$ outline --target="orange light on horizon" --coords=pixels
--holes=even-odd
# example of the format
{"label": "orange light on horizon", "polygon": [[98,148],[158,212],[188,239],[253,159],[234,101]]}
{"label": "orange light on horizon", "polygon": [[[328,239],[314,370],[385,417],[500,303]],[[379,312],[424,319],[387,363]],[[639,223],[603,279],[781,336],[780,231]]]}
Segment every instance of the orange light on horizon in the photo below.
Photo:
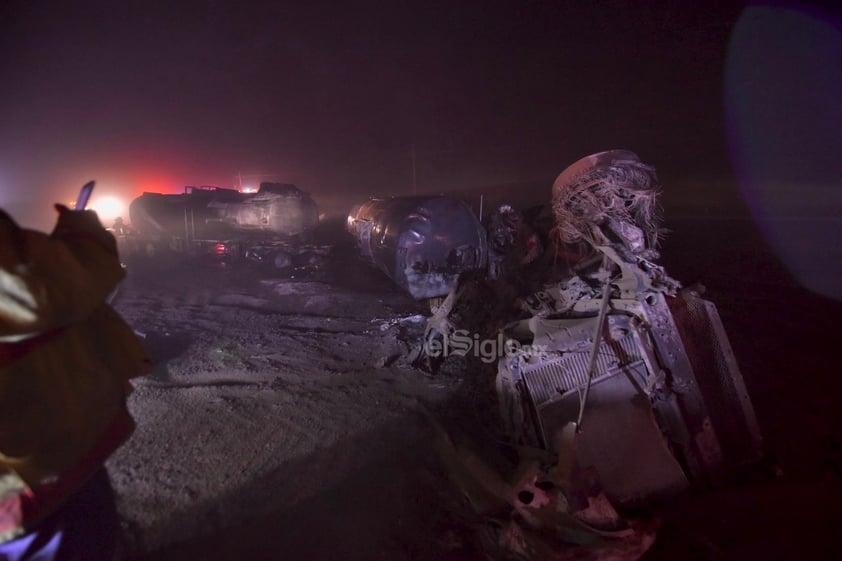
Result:
{"label": "orange light on horizon", "polygon": [[180,193],[182,191],[183,187],[175,181],[167,178],[155,178],[153,179],[146,179],[135,182],[136,187],[135,187],[133,195],[136,197],[141,195],[146,192],[168,194]]}

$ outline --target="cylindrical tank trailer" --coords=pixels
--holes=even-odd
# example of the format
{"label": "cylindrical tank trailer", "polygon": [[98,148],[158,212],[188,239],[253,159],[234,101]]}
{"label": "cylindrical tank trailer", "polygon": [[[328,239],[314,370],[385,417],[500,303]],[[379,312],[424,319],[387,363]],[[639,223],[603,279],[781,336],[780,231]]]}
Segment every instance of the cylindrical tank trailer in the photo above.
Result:
{"label": "cylindrical tank trailer", "polygon": [[289,237],[310,233],[318,224],[318,207],[310,196],[291,184],[263,182],[256,193],[243,193],[236,190],[216,187],[206,188],[190,187],[182,194],[145,193],[131,202],[129,210],[132,227],[139,235],[150,237],[176,237],[193,240],[210,239],[222,236],[250,235]]}
{"label": "cylindrical tank trailer", "polygon": [[456,284],[461,273],[484,268],[486,264],[486,235],[483,227],[470,208],[462,201],[444,196],[415,196],[370,200],[353,208],[347,219],[346,229],[353,236],[360,254],[416,299],[441,297],[447,295]]}

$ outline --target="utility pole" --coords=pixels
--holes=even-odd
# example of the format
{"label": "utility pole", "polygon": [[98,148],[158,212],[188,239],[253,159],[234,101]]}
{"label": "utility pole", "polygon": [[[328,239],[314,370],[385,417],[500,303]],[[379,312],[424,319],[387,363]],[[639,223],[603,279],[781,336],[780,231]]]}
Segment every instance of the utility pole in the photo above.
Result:
{"label": "utility pole", "polygon": [[416,168],[416,155],[415,146],[414,142],[411,146],[412,173],[412,178],[413,196],[417,195],[417,191]]}

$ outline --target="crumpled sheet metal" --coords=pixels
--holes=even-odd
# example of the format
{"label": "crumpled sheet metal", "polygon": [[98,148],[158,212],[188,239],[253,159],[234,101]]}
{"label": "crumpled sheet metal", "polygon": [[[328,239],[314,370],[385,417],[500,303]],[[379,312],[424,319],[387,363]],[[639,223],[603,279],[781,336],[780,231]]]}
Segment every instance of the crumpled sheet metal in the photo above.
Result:
{"label": "crumpled sheet metal", "polygon": [[[609,498],[617,504],[630,507],[644,506],[681,492],[690,484],[702,487],[718,485],[729,471],[759,458],[761,441],[753,409],[714,305],[689,288],[670,296],[672,284],[639,281],[650,279],[637,263],[610,259],[623,270],[614,287],[597,354],[589,399],[585,406],[580,460],[594,466],[600,473]],[[546,295],[540,298],[542,307],[535,316],[509,327],[509,337],[524,338],[523,351],[498,362],[497,390],[503,418],[514,441],[552,449],[554,430],[577,418],[582,391],[588,382],[589,355],[593,347],[601,294],[582,292],[582,299],[554,314]]]}
{"label": "crumpled sheet metal", "polygon": [[581,159],[566,168],[557,178],[552,187],[552,204],[559,236],[564,243],[586,242],[593,246],[603,245],[609,238],[616,242],[618,250],[623,251],[630,261],[632,255],[648,259],[658,258],[657,245],[661,234],[657,200],[660,190],[655,170],[652,166],[642,163],[635,153],[625,150],[611,150],[594,154]]}
{"label": "crumpled sheet metal", "polygon": [[505,333],[522,343],[519,352],[498,361],[497,387],[503,418],[514,440],[552,450],[554,431],[572,421],[583,420],[579,458],[598,470],[611,500],[624,506],[642,506],[693,485],[703,487],[718,484],[730,468],[758,459],[761,441],[753,409],[714,305],[667,275],[655,261],[661,232],[657,201],[660,192],[655,171],[628,150],[610,150],[585,157],[563,170],[552,186],[552,201],[556,234],[561,244],[574,244],[581,258],[570,266],[571,276],[525,299],[525,309],[532,317],[509,326]]}

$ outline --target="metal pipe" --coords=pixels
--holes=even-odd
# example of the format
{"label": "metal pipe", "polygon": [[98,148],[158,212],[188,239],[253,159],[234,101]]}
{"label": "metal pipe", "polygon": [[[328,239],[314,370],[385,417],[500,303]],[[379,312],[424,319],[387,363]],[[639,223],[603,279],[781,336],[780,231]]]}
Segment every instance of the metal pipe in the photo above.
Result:
{"label": "metal pipe", "polygon": [[600,345],[601,341],[603,327],[610,299],[611,281],[610,275],[607,267],[608,263],[607,258],[603,258],[602,270],[605,275],[602,300],[597,323],[596,330],[594,336],[594,343],[590,357],[587,380],[583,393],[580,399],[580,405],[577,420],[577,432],[581,432],[582,421],[593,377]]}

